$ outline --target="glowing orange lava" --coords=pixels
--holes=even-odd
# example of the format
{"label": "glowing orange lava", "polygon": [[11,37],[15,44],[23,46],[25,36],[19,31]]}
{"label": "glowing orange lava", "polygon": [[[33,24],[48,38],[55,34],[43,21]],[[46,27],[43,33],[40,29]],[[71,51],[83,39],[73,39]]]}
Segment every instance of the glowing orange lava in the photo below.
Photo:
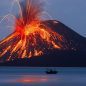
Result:
{"label": "glowing orange lava", "polygon": [[[42,8],[39,0],[39,2],[37,1],[38,2],[31,0],[26,0],[24,6],[21,5],[21,2],[20,4],[21,10],[19,14],[18,18],[16,18],[15,25],[15,31],[10,35],[6,38],[0,42],[0,57],[3,57],[4,55],[8,55],[7,56],[6,60],[11,60],[15,58],[29,58],[35,56],[39,56],[44,54],[46,50],[57,48],[55,49],[61,49],[63,47],[61,43],[57,41],[63,41],[63,36],[58,33],[54,31],[51,28],[47,27],[44,23],[43,25],[41,18],[40,20],[40,16],[42,12]],[[55,21],[54,23],[56,23]]]}

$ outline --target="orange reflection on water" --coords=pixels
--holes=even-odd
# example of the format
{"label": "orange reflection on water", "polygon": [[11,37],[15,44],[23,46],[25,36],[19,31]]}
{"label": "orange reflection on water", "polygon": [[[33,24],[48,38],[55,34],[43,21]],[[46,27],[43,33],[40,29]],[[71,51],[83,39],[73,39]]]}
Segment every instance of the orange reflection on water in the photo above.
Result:
{"label": "orange reflection on water", "polygon": [[35,77],[29,78],[25,77],[27,78],[23,77],[25,78],[21,78],[17,80],[16,81],[20,83],[33,83],[36,82],[34,83],[46,82],[49,80],[46,78]]}

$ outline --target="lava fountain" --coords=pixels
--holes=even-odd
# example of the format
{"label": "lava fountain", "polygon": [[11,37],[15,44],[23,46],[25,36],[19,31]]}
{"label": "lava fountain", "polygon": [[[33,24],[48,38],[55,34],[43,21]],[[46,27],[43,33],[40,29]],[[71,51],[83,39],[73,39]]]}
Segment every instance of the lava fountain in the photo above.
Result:
{"label": "lava fountain", "polygon": [[18,3],[20,8],[18,16],[15,16],[16,20],[15,21],[14,32],[0,42],[0,58],[7,61],[12,60],[16,58],[31,58],[31,57],[43,55],[46,51],[54,49],[62,49],[63,47],[61,43],[62,42],[64,42],[64,37],[58,33],[53,30],[51,30],[53,29],[47,26],[48,25],[43,24],[43,21],[41,17],[42,15],[43,10],[42,6],[43,6],[41,2],[39,1],[41,0],[25,0],[25,2],[23,3],[19,2],[21,1],[16,0]]}

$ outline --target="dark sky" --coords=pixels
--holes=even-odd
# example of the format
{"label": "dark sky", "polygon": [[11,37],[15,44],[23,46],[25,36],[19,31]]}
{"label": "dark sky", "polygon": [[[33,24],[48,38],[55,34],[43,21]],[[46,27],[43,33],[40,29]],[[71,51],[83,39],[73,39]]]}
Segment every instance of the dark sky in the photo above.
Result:
{"label": "dark sky", "polygon": [[[74,30],[80,34],[84,36],[85,36],[86,30],[86,0],[45,0],[46,2],[46,10],[51,17],[52,15],[52,19],[56,19],[62,22],[73,29]],[[13,0],[0,0],[0,21],[2,17],[3,16],[9,13],[10,10],[12,5]],[[5,37],[12,32],[12,28],[6,27],[7,24],[5,22],[7,20],[5,20],[1,23],[0,24],[0,40]],[[17,5],[16,6],[15,4],[13,12],[14,11],[16,11]],[[11,20],[10,23],[8,23],[9,26],[11,24]]]}

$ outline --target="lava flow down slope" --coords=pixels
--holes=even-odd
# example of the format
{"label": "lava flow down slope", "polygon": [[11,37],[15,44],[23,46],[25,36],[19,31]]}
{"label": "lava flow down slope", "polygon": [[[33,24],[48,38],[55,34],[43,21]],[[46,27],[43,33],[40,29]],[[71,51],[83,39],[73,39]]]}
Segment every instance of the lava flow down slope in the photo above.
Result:
{"label": "lava flow down slope", "polygon": [[[33,58],[33,61],[32,63],[34,64],[37,63],[37,62],[34,63],[33,63],[35,61],[40,59],[42,58],[46,59],[45,58],[51,59],[51,58],[48,57],[51,56],[53,61],[54,57],[57,58],[63,57],[62,56],[58,54],[63,53],[61,54],[66,55],[62,52],[70,51],[75,52],[79,51],[84,52],[86,51],[86,38],[83,37],[78,34],[60,22],[55,20],[42,20],[41,17],[43,12],[42,3],[38,0],[40,2],[38,2],[35,0],[25,0],[25,2],[21,3],[20,2],[16,0],[19,3],[20,11],[18,15],[15,20],[14,32],[0,42],[0,62],[9,62],[14,61],[14,62],[16,66],[17,63],[15,63],[16,61],[20,62],[20,60],[18,59],[22,59],[21,63],[22,62],[25,63],[23,64],[27,64],[31,63],[31,62]],[[30,60],[26,62],[23,61],[25,59],[28,59]],[[42,62],[41,60],[40,63]],[[44,60],[43,62],[45,63]],[[47,64],[48,65],[51,63]],[[54,56],[56,55],[56,57]],[[48,63],[47,61],[46,63]],[[46,66],[45,64],[44,66]],[[68,56],[68,53],[67,54]],[[83,53],[82,54],[83,56]]]}

